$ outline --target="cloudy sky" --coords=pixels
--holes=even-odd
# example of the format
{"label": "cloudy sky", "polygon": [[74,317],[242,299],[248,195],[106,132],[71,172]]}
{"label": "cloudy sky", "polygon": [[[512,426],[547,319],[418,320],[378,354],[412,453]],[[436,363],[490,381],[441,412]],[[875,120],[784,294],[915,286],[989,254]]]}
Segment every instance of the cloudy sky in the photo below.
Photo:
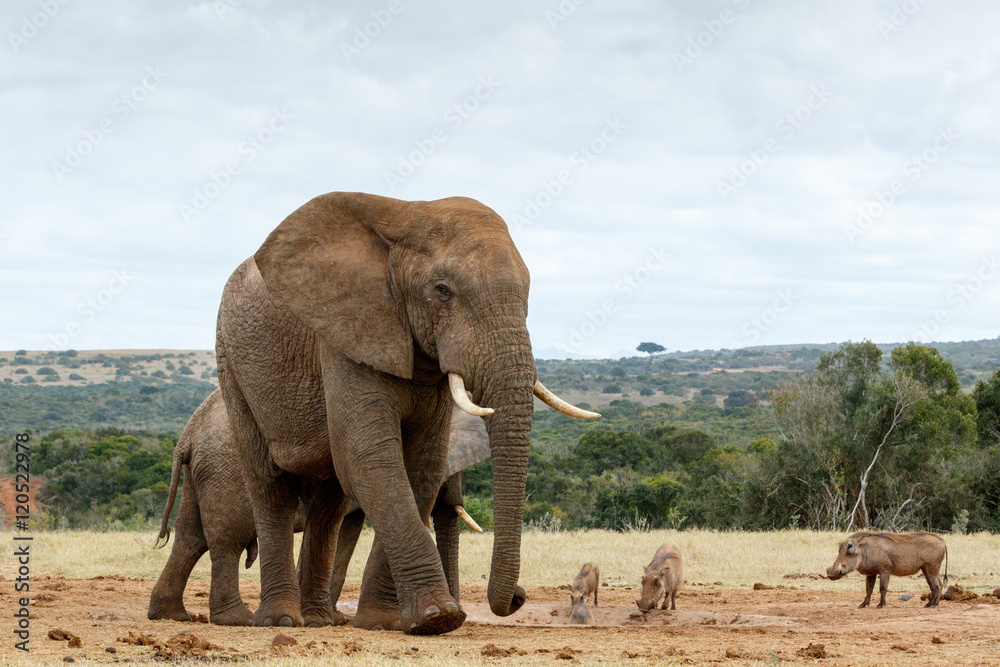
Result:
{"label": "cloudy sky", "polygon": [[740,1],[530,0],[503,3],[382,0],[334,3],[221,0],[215,2],[11,0],[0,10],[5,37],[0,60],[2,126],[0,250],[3,314],[0,348],[212,348],[219,295],[227,277],[287,214],[317,194],[341,189],[419,200],[461,195],[477,198],[503,216],[533,276],[529,324],[537,356],[616,356],[650,339],[672,350],[870,338],[878,342],[980,339],[1000,335],[1000,77],[1000,6],[990,2],[862,1],[811,3]]}

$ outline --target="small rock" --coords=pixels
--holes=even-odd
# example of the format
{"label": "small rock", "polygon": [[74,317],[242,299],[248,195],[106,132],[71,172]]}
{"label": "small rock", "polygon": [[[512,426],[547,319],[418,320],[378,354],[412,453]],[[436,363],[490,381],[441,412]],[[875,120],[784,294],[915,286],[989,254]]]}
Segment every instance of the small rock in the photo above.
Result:
{"label": "small rock", "polygon": [[903,601],[908,601],[913,598],[916,597],[912,594],[904,593],[904,594],[899,595],[898,600]]}
{"label": "small rock", "polygon": [[75,662],[75,659],[67,656],[68,657],[64,657],[63,660],[65,662],[71,663]]}
{"label": "small rock", "polygon": [[934,644],[944,644],[945,642],[937,636],[933,636],[931,639],[931,643]]}
{"label": "small rock", "polygon": [[999,599],[1000,599],[1000,588],[996,588],[993,592],[993,596]]}
{"label": "small rock", "polygon": [[106,646],[105,651],[112,654],[117,653],[117,649],[114,647],[107,647]]}
{"label": "small rock", "polygon": [[272,641],[272,646],[295,646],[299,644],[295,638],[285,634],[277,634]]}
{"label": "small rock", "polygon": [[82,647],[82,642],[78,635],[70,638],[67,645],[71,648],[78,648]]}
{"label": "small rock", "polygon": [[772,590],[774,586],[770,586],[762,583],[754,583],[753,590],[757,591],[764,590]]}

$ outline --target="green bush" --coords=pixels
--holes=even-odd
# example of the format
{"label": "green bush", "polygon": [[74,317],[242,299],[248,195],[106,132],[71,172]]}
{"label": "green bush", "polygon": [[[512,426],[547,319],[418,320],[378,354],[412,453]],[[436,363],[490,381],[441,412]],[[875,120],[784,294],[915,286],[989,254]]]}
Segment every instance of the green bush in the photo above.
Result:
{"label": "green bush", "polygon": [[[473,519],[485,531],[492,531],[494,526],[493,515],[492,499],[488,498],[481,498],[473,496],[468,496],[464,498],[464,508]],[[461,522],[461,530],[472,531],[471,527],[467,526],[464,522]]]}

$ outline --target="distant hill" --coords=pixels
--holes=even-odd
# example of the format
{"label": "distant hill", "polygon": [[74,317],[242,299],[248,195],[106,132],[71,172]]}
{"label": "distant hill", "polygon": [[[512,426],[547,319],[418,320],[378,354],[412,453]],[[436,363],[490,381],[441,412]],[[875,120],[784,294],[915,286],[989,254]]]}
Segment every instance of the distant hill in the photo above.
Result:
{"label": "distant hill", "polygon": [[[6,434],[25,427],[42,431],[67,427],[94,429],[108,426],[179,432],[195,407],[218,383],[214,350],[93,350],[45,352],[21,350],[0,352],[0,432]],[[541,381],[569,401],[594,407],[625,399],[648,406],[709,406],[721,410],[767,400],[769,391],[800,374],[814,370],[822,352],[836,349],[837,343],[757,346],[734,350],[691,350],[648,356],[628,356],[617,359],[535,360]],[[965,391],[1000,368],[1000,338],[977,341],[932,343],[954,366]],[[878,346],[886,353],[899,344],[883,344]]]}

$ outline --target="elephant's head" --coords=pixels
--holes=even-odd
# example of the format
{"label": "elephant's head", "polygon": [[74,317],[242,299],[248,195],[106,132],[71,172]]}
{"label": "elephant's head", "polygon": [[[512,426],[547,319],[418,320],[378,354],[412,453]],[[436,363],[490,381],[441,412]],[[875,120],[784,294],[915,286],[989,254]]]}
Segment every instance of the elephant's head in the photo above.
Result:
{"label": "elephant's head", "polygon": [[538,383],[526,322],[530,276],[502,220],[493,210],[470,198],[451,198],[427,202],[409,202],[358,193],[332,193],[315,198],[289,216],[273,231],[254,258],[267,287],[327,343],[355,361],[401,378],[412,378],[426,367],[448,374],[454,398],[461,408],[485,418],[493,462],[495,536],[488,596],[493,613],[504,616],[516,611],[524,601],[524,591],[517,585],[533,394],[557,408],[580,417],[599,416],[573,408],[555,398]]}

